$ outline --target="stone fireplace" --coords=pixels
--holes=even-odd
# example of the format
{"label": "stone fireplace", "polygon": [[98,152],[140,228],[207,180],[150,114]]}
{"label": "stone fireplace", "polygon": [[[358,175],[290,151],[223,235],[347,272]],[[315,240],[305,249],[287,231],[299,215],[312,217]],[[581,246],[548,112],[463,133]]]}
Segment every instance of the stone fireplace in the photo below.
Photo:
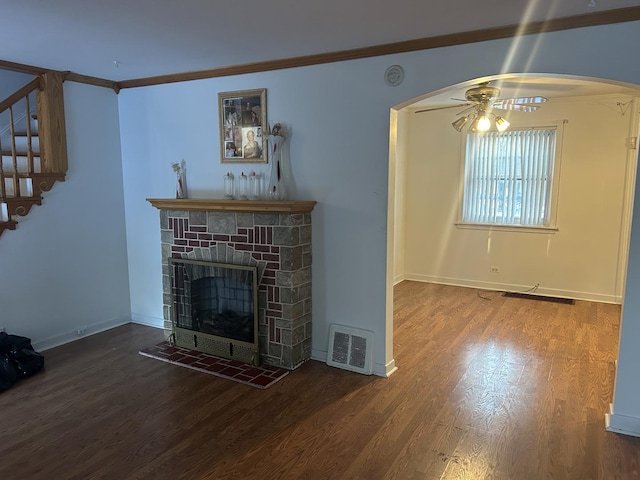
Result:
{"label": "stone fireplace", "polygon": [[171,290],[171,258],[257,268],[258,280],[258,342],[260,363],[293,370],[311,357],[311,212],[316,202],[216,200],[188,199],[147,199],[151,204],[160,210],[160,220],[162,251],[164,321],[165,337],[169,338],[175,330]]}

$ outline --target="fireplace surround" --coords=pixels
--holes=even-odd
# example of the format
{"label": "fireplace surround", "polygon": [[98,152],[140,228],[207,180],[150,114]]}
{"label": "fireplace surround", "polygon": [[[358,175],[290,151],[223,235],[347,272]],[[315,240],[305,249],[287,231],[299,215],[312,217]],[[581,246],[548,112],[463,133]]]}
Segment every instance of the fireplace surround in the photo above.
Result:
{"label": "fireplace surround", "polygon": [[160,211],[163,283],[163,307],[165,336],[168,340],[172,333],[171,258],[256,268],[258,280],[258,337],[259,363],[293,370],[310,358],[311,348],[311,212],[316,202],[310,201],[261,201],[182,199],[146,199]]}

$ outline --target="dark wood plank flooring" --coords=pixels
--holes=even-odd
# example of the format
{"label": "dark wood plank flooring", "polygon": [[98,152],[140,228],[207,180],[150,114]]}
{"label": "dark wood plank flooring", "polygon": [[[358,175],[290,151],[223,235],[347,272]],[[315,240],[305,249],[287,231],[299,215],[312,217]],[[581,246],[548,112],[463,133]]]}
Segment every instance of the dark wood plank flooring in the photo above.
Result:
{"label": "dark wood plank flooring", "polygon": [[45,352],[47,370],[0,394],[0,480],[115,479],[533,479],[640,479],[640,439],[604,431],[604,414],[611,403],[620,314],[619,306],[579,301],[572,305],[509,298],[470,289],[405,281],[395,288],[395,320],[394,354],[399,370],[388,379],[358,375],[311,361],[265,391],[150,359],[137,354],[138,350],[161,341],[161,330],[130,324]]}

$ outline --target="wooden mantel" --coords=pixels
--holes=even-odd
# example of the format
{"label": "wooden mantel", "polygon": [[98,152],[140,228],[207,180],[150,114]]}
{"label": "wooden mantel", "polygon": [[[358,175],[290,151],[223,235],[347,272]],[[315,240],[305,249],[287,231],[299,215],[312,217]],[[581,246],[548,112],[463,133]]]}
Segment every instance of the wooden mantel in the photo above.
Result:
{"label": "wooden mantel", "polygon": [[161,210],[208,211],[233,212],[246,212],[296,214],[310,213],[313,209],[316,203],[315,201],[292,201],[240,200],[218,199],[171,199],[147,198],[151,205]]}

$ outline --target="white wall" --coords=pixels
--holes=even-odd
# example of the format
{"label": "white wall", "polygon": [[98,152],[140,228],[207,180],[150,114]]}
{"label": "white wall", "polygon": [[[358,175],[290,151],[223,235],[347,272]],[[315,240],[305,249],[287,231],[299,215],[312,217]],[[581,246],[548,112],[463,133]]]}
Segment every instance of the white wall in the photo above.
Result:
{"label": "white wall", "polygon": [[4,326],[8,332],[31,337],[36,349],[42,349],[77,338],[76,329],[86,328],[86,334],[130,321],[125,234],[117,98],[114,92],[103,88],[66,82],[64,88],[69,168],[65,183],[55,183],[51,191],[43,193],[43,206],[35,206],[27,216],[19,218],[17,230],[4,232],[0,241],[0,327]]}
{"label": "white wall", "polygon": [[[412,115],[409,130],[405,278],[489,289],[522,291],[539,284],[537,293],[564,297],[621,303],[623,279],[618,274],[619,258],[626,260],[626,252],[619,249],[622,239],[628,237],[628,222],[623,220],[628,151],[625,145],[631,121],[636,119],[628,109],[623,116],[617,103],[631,104],[631,96],[603,96],[551,101],[534,113],[514,112],[507,116],[512,128],[532,126],[559,126],[558,137],[562,150],[556,166],[560,172],[558,197],[557,232],[514,231],[460,228],[455,225],[459,214],[459,189],[463,168],[464,136],[451,127],[456,110],[443,110]],[[490,266],[498,267],[499,273],[490,273]]]}
{"label": "white wall", "polygon": [[[532,36],[518,42],[505,40],[227,78],[221,78],[127,90],[119,94],[123,155],[132,316],[161,326],[162,311],[158,212],[145,202],[146,197],[172,197],[174,177],[169,164],[184,157],[188,166],[187,180],[193,196],[210,197],[221,196],[222,176],[227,167],[219,164],[217,92],[267,87],[268,118],[272,122],[279,120],[292,124],[291,154],[297,190],[295,198],[319,201],[313,213],[313,355],[320,359],[326,352],[329,323],[335,322],[370,329],[376,334],[375,371],[382,374],[392,366],[391,321],[385,317],[391,298],[393,268],[387,269],[387,209],[388,185],[389,139],[389,109],[427,92],[479,76],[505,72],[568,73],[640,83],[640,63],[628,61],[640,37],[640,24],[636,22]],[[405,67],[405,82],[397,87],[388,87],[382,78],[386,67],[396,63]]]}
{"label": "white wall", "polygon": [[617,365],[615,390],[610,415],[607,415],[607,426],[609,430],[632,435],[640,437],[640,383],[637,378],[640,370],[640,355],[638,345],[640,338],[640,297],[637,293],[640,287],[640,176],[636,176],[636,192],[634,206],[634,219],[631,231],[631,244],[628,264],[626,293],[623,308],[622,328],[620,333],[619,354]]}
{"label": "white wall", "polygon": [[5,70],[0,70],[0,101],[4,99],[34,79],[34,75],[32,75]]}

